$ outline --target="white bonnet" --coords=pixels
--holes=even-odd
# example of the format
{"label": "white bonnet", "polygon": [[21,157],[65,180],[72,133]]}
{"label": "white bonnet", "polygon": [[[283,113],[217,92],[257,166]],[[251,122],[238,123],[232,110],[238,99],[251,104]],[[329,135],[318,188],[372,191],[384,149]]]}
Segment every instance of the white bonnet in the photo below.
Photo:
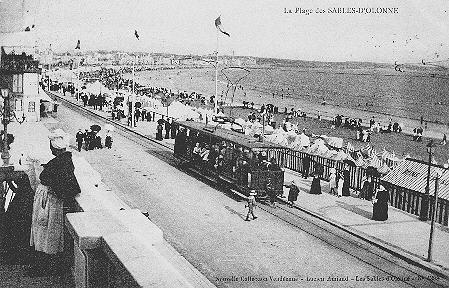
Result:
{"label": "white bonnet", "polygon": [[66,133],[61,129],[57,129],[53,131],[52,131],[48,137],[52,146],[57,149],[64,149],[68,148],[69,144],[69,135]]}

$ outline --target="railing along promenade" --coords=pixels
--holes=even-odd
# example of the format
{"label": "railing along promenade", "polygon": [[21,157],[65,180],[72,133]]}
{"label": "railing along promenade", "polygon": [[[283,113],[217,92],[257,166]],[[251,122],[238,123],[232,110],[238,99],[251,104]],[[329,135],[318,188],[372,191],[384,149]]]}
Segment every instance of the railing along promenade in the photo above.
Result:
{"label": "railing along promenade", "polygon": [[[270,151],[269,158],[274,157],[280,166],[300,173],[304,172],[303,162],[302,160],[307,156],[311,158],[309,171],[313,171],[318,163],[322,165],[324,169],[321,178],[329,182],[330,169],[335,168],[338,172],[344,170],[346,164],[340,161],[315,155],[289,149],[284,151]],[[420,215],[422,203],[425,196],[423,192],[416,191],[398,186],[388,182],[383,181],[381,177],[374,177],[374,182],[382,184],[389,192],[390,201],[390,205],[407,212],[418,216]],[[366,168],[355,166],[347,165],[350,173],[350,188],[354,190],[357,194],[361,192],[366,175]],[[436,222],[448,227],[449,204],[448,200],[439,198],[438,201]],[[430,219],[432,214],[435,200],[432,196],[430,199],[430,207],[428,210],[428,219]]]}

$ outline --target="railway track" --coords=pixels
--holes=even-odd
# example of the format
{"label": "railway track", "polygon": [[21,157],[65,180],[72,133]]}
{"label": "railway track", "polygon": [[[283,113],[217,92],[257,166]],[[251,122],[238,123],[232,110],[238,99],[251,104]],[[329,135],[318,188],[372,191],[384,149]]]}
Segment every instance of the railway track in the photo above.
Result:
{"label": "railway track", "polygon": [[[268,205],[262,204],[258,207],[264,211],[321,241],[334,248],[357,259],[362,262],[388,275],[381,280],[377,278],[377,281],[393,281],[400,282],[410,287],[449,287],[449,280],[443,276],[413,265],[402,259],[396,258],[387,251],[377,246],[373,245],[354,235],[352,235],[325,221],[317,218],[302,210],[295,208],[291,208],[284,205],[278,205],[277,208],[273,208]],[[202,181],[206,181],[213,185],[216,189],[223,191],[223,187],[219,186],[214,180],[209,177],[203,178],[197,173],[194,175],[187,170],[179,167],[179,161],[173,156],[172,147],[147,136],[139,134],[126,126],[99,115],[87,109],[54,94],[50,93],[51,97],[55,98],[65,106],[77,112],[90,119],[100,122],[113,125],[116,129],[115,133],[149,150],[165,162],[189,174]],[[374,275],[360,275],[359,280],[368,282],[373,279]],[[236,194],[242,197],[246,197],[238,192]],[[361,287],[365,286],[361,283]]]}

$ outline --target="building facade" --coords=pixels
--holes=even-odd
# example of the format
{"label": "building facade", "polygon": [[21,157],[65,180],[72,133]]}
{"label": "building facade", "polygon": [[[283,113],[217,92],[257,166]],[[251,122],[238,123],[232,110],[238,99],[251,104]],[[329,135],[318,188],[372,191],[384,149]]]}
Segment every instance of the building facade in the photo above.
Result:
{"label": "building facade", "polygon": [[39,61],[35,60],[32,53],[28,53],[17,47],[2,47],[0,59],[0,84],[1,88],[9,88],[9,108],[11,121],[40,121],[40,103],[44,92],[40,89],[39,85],[41,70],[39,66]]}

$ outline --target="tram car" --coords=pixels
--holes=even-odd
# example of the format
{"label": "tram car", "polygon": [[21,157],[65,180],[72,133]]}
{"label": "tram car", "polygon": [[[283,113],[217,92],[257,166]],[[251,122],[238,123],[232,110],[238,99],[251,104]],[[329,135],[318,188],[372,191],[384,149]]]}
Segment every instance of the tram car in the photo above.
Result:
{"label": "tram car", "polygon": [[224,184],[242,194],[248,196],[251,190],[255,190],[259,199],[268,197],[266,191],[268,179],[271,180],[271,187],[278,195],[283,193],[284,173],[280,168],[279,163],[275,163],[274,158],[269,159],[269,155],[279,154],[278,152],[287,148],[268,142],[262,142],[257,139],[238,132],[221,128],[215,125],[206,125],[202,123],[190,121],[174,122],[177,131],[177,135],[175,139],[174,151],[174,155],[190,168],[204,176],[213,177],[217,183]]}

